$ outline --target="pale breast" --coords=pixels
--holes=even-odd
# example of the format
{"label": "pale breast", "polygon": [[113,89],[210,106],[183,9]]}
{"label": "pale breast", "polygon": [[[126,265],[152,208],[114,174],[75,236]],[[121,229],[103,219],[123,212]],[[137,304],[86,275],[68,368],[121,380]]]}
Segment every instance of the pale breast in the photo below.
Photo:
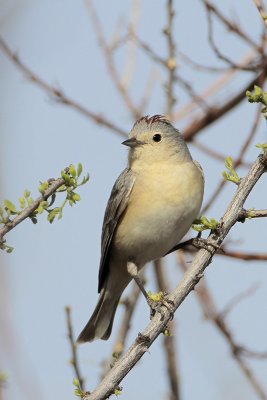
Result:
{"label": "pale breast", "polygon": [[202,202],[203,192],[203,179],[199,170],[193,162],[173,167],[163,165],[158,168],[148,169],[137,175],[127,208],[118,225],[113,242],[117,250],[128,259],[130,258],[141,264],[160,257],[167,253],[171,248],[177,244],[189,229],[193,221],[197,217]]}

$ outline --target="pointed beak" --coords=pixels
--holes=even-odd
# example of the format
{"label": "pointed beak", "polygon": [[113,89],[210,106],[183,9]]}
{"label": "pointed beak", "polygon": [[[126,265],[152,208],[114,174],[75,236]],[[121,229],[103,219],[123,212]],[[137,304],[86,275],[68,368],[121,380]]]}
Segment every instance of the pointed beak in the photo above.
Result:
{"label": "pointed beak", "polygon": [[128,146],[132,148],[134,148],[143,144],[145,143],[141,141],[139,141],[134,137],[131,138],[126,140],[122,142],[122,144]]}

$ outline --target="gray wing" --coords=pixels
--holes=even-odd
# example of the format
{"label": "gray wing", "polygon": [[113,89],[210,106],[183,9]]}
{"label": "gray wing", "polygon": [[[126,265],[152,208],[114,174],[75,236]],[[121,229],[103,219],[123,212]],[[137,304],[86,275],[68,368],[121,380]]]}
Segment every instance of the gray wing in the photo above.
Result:
{"label": "gray wing", "polygon": [[128,200],[134,184],[135,176],[131,169],[127,168],[120,174],[114,185],[106,208],[102,230],[101,245],[101,256],[99,274],[99,279],[98,292],[100,292],[103,286],[109,271],[109,255],[110,245],[119,220],[126,208],[128,204]]}

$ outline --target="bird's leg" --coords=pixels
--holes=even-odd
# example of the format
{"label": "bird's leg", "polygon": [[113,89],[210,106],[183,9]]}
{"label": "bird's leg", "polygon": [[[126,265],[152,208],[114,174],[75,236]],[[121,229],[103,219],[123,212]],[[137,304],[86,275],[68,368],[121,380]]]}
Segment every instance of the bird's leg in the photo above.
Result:
{"label": "bird's leg", "polygon": [[127,270],[129,274],[135,281],[142,293],[148,302],[148,300],[149,296],[145,289],[141,279],[140,278],[138,274],[138,269],[136,265],[132,262],[127,262]]}
{"label": "bird's leg", "polygon": [[150,314],[151,318],[154,316],[157,311],[160,312],[160,308],[163,304],[170,312],[173,318],[173,302],[167,299],[166,297],[166,293],[161,292],[154,294],[145,290],[143,283],[138,274],[138,269],[136,265],[132,262],[127,262],[127,270],[129,274],[135,281],[145,298],[150,308],[151,312]]}

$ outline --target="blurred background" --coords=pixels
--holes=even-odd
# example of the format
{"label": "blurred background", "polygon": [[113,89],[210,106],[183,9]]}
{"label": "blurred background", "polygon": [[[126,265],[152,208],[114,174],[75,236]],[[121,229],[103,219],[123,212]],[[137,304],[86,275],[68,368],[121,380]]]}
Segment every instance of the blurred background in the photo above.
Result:
{"label": "blurred background", "polygon": [[[124,1],[0,0],[0,97],[1,101],[0,118],[0,202],[7,198],[16,203],[27,187],[36,199],[40,181],[59,177],[63,167],[81,162],[90,175],[89,183],[80,188],[81,201],[75,206],[65,208],[62,220],[49,224],[43,214],[35,225],[28,219],[6,235],[7,243],[15,248],[11,254],[0,253],[0,373],[6,374],[6,381],[0,388],[0,400],[74,399],[73,372],[64,306],[71,306],[75,338],[89,318],[97,300],[97,284],[102,222],[105,208],[113,183],[127,163],[127,150],[121,143],[136,119],[142,115],[164,114],[168,116],[187,138],[191,153],[202,164],[206,180],[204,206],[210,205],[203,214],[220,220],[236,189],[234,184],[227,182],[211,204],[210,200],[221,183],[225,156],[232,156],[238,163],[239,174],[243,176],[259,153],[254,144],[266,142],[266,127],[256,105],[247,103],[245,93],[251,82],[263,85],[266,78],[265,27],[253,0],[214,2],[191,0],[185,2],[141,0]],[[169,383],[164,338],[160,337],[122,383],[122,399],[206,399],[266,399],[267,303],[266,220],[258,218],[235,226],[228,236],[225,248],[232,256],[216,255],[205,274],[206,284],[219,313],[231,304],[224,321],[236,345],[245,347],[239,363],[232,353],[233,348],[211,317],[203,314],[203,308],[195,292],[191,293],[176,313],[171,328],[176,355],[176,394],[172,393]],[[112,335],[108,342],[100,341],[78,347],[79,362],[87,391],[95,388],[103,371],[103,362],[111,357],[125,308],[119,306]],[[179,264],[190,266],[191,254],[170,255],[164,259],[164,270],[172,290],[184,274]],[[134,313],[126,344],[126,348],[149,322],[149,310],[144,299],[140,298]],[[246,203],[246,208],[265,209],[267,177],[263,176]],[[157,291],[153,264],[146,267],[147,289]],[[245,261],[235,254],[263,255],[261,260]],[[170,6],[176,14],[171,19]],[[29,74],[34,74],[34,83],[29,78]],[[188,237],[196,234],[193,230]]]}

